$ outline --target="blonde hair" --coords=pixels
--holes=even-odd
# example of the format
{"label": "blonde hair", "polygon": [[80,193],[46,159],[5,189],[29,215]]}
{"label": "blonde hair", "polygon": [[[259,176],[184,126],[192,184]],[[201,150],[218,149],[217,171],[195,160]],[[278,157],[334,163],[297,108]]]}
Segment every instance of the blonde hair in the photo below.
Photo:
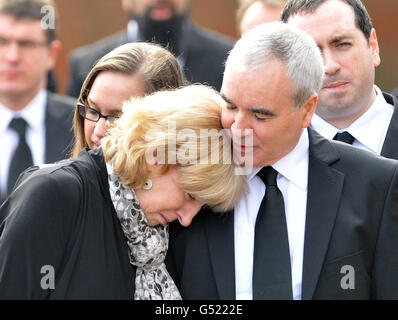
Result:
{"label": "blonde hair", "polygon": [[[226,211],[232,209],[245,187],[246,180],[244,176],[236,174],[237,168],[232,158],[231,143],[221,125],[221,109],[224,101],[216,91],[209,87],[202,85],[191,85],[181,89],[166,91],[161,91],[145,97],[132,99],[124,104],[122,117],[115,122],[101,142],[106,162],[113,164],[115,173],[119,175],[123,184],[134,189],[142,187],[148,177],[146,163],[148,159],[148,152],[155,151],[158,160],[160,157],[159,150],[163,151],[164,158],[160,163],[163,167],[163,174],[175,166],[181,175],[177,182],[184,192],[189,193],[202,203],[210,206],[216,211]],[[180,157],[187,149],[191,151],[188,156]],[[216,155],[217,161],[209,161],[209,156]],[[172,123],[174,130],[169,130]]]}
{"label": "blonde hair", "polygon": [[[148,94],[162,89],[177,88],[184,85],[184,77],[180,68],[177,60],[174,55],[159,45],[142,42],[135,42],[122,45],[116,48],[101,58],[92,69],[87,76],[82,86],[78,101],[87,104],[87,98],[91,90],[93,84],[98,75],[104,71],[109,71],[118,72],[122,74],[134,75],[138,74],[141,75],[145,83],[145,93]],[[71,156],[76,157],[83,148],[88,146],[84,133],[84,120],[79,114],[76,107],[73,121],[73,125],[75,136],[75,143]]]}

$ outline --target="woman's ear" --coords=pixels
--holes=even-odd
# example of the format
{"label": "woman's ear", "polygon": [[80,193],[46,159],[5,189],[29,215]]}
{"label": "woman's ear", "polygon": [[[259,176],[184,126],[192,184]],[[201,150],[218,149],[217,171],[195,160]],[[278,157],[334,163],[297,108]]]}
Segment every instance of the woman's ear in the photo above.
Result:
{"label": "woman's ear", "polygon": [[160,175],[164,173],[164,165],[158,164],[159,163],[152,164],[148,162],[146,162],[146,165],[149,178],[150,177],[152,177]]}

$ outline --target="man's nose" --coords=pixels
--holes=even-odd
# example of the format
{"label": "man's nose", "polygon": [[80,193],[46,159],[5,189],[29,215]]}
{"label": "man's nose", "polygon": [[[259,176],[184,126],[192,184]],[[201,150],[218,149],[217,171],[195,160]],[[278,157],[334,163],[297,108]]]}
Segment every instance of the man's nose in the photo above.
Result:
{"label": "man's nose", "polygon": [[10,61],[14,62],[19,60],[21,56],[21,51],[19,47],[18,43],[14,42],[10,42],[6,48],[2,48],[5,50],[5,56],[8,61]]}
{"label": "man's nose", "polygon": [[332,75],[336,73],[340,70],[340,64],[337,59],[335,54],[329,50],[324,50],[323,53],[323,63],[324,61],[325,74],[330,75]]}

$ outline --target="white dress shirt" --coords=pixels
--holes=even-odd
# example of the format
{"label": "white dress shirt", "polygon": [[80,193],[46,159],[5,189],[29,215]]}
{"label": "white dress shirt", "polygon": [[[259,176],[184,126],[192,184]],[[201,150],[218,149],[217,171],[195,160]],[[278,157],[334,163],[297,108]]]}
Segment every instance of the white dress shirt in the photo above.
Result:
{"label": "white dress shirt", "polygon": [[318,116],[314,115],[311,122],[311,126],[319,133],[328,139],[333,139],[336,133],[346,131],[350,133],[355,139],[352,145],[374,153],[380,155],[387,132],[394,111],[394,107],[386,102],[380,89],[374,85],[377,95],[375,100],[368,110],[348,127],[342,130],[338,129]]}
{"label": "white dress shirt", "polygon": [[[301,299],[301,295],[303,260],[304,242],[307,196],[309,151],[309,141],[307,129],[304,129],[297,146],[287,155],[271,166],[279,173],[277,177],[277,184],[282,193],[284,200],[289,242],[292,277],[292,285],[293,299],[297,300]],[[249,192],[242,197],[234,208],[235,263],[236,299],[252,300],[253,255],[254,249],[255,224],[259,208],[262,200],[265,194],[266,188],[261,179],[256,175],[261,168],[257,168],[248,178]]]}
{"label": "white dress shirt", "polygon": [[44,163],[45,157],[45,109],[47,98],[47,92],[43,88],[36,96],[24,109],[16,113],[0,104],[0,144],[1,148],[0,157],[0,182],[1,194],[6,194],[8,173],[10,162],[19,141],[18,135],[14,130],[9,128],[10,121],[16,116],[21,117],[27,122],[28,126],[26,132],[26,140],[31,150],[32,154],[33,164],[35,165]]}

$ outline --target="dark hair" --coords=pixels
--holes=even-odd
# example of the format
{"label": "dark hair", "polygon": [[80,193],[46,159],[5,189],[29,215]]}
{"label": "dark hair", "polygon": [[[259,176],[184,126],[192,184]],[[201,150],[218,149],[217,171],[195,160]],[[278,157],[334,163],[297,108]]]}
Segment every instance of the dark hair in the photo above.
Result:
{"label": "dark hair", "polygon": [[[329,0],[288,0],[288,1],[281,15],[281,21],[287,23],[288,19],[292,16],[298,14],[313,13],[320,5]],[[362,32],[367,40],[368,42],[370,37],[371,31],[373,27],[372,24],[371,19],[363,3],[359,0],[338,0],[344,2],[353,8],[355,15],[355,21],[356,25]]]}
{"label": "dark hair", "polygon": [[[54,17],[55,21],[55,26],[57,19],[57,12],[55,4],[53,0],[0,0],[0,12],[7,15],[11,16],[18,20],[36,20],[41,21],[47,12],[41,9],[46,6],[51,6],[55,15]],[[47,43],[50,43],[56,39],[56,26],[53,28],[48,28],[44,29],[47,39]]]}

